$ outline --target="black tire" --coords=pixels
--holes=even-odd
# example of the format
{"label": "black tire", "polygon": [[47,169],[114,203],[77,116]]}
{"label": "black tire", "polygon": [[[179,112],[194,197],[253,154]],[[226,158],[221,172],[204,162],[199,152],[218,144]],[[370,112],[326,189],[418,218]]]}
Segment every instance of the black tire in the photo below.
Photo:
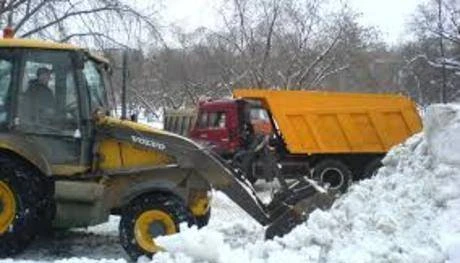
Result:
{"label": "black tire", "polygon": [[361,179],[366,179],[375,176],[379,168],[381,168],[383,165],[381,161],[381,158],[376,158],[369,162],[365,167],[361,176]]}
{"label": "black tire", "polygon": [[[50,185],[52,181],[44,176],[33,166],[23,161],[10,157],[5,154],[0,154],[0,180],[3,185],[6,185],[13,197],[15,209],[13,210],[14,218],[11,222],[7,230],[0,234],[0,257],[8,257],[22,252],[38,234],[49,225],[54,216],[54,211],[48,209],[54,209],[54,202],[53,198],[54,194],[53,188]],[[3,206],[7,200],[6,201],[5,197],[1,199],[3,213]]]}
{"label": "black tire", "polygon": [[209,208],[205,215],[201,216],[197,216],[196,219],[196,224],[198,228],[201,228],[207,225],[208,225],[211,215],[211,208]]}
{"label": "black tire", "polygon": [[[145,212],[152,212],[152,211],[167,215],[167,221],[172,220],[176,232],[170,232],[170,234],[180,231],[179,225],[184,222],[187,222],[189,226],[195,224],[195,220],[181,199],[171,194],[157,193],[153,194],[145,195],[135,199],[122,209],[121,219],[119,226],[119,236],[121,245],[132,260],[136,261],[138,257],[145,255],[149,257],[159,251],[158,248],[149,250],[143,248],[135,233],[136,223]],[[159,230],[166,232],[168,228],[173,226],[166,226],[162,221],[151,221],[149,225],[149,231],[155,230]],[[148,232],[151,241],[156,235]],[[161,229],[157,228],[161,224]]]}
{"label": "black tire", "polygon": [[334,159],[326,159],[319,162],[314,166],[313,178],[319,181],[323,184],[329,184],[329,189],[342,193],[346,192],[352,181],[352,173],[348,166],[342,162],[338,160]]}

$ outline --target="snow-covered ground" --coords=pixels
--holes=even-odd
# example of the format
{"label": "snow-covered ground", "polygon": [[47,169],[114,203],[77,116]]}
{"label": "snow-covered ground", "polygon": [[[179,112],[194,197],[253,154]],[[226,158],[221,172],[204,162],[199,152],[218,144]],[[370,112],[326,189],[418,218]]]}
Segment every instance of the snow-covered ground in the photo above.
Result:
{"label": "snow-covered ground", "polygon": [[[340,198],[329,211],[316,211],[311,214],[309,220],[284,237],[269,241],[263,241],[264,229],[255,222],[220,192],[215,193],[213,201],[213,215],[209,225],[201,230],[185,229],[178,235],[161,238],[160,243],[169,251],[157,254],[153,259],[141,258],[141,262],[319,262],[460,262],[460,107],[451,105],[437,105],[429,108],[425,115],[425,132],[411,138],[405,143],[393,149],[384,160],[384,166],[374,178],[353,185],[348,193]],[[35,262],[124,262],[125,255],[118,243],[117,232],[118,217],[111,217],[110,222],[99,226],[60,233],[56,237],[37,241],[23,254],[13,259],[0,262],[18,262],[27,260]],[[263,195],[268,196],[271,188],[266,184],[259,184],[258,188]]]}

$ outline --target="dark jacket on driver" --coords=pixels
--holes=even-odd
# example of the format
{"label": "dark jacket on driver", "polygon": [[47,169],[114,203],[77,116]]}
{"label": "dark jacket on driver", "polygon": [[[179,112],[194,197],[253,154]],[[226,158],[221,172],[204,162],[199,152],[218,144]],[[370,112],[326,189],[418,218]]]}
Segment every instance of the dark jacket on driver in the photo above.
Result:
{"label": "dark jacket on driver", "polygon": [[24,94],[24,102],[25,113],[26,119],[33,122],[51,118],[55,115],[56,107],[55,99],[52,91],[46,86],[42,84],[36,79],[29,82],[29,87]]}

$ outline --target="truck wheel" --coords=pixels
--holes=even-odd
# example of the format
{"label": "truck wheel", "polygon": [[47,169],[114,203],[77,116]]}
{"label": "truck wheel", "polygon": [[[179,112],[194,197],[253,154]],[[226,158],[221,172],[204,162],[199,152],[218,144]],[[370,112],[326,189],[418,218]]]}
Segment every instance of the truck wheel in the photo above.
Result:
{"label": "truck wheel", "polygon": [[381,158],[376,158],[369,162],[365,167],[362,176],[361,174],[361,179],[371,178],[377,174],[379,168],[383,166],[382,165]]}
{"label": "truck wheel", "polygon": [[319,181],[324,184],[329,184],[329,189],[338,191],[342,193],[346,192],[346,191],[351,183],[352,178],[352,174],[350,169],[346,165],[340,161],[332,159],[325,159],[327,160],[320,161],[314,168],[313,174],[313,178]]}
{"label": "truck wheel", "polygon": [[[0,155],[0,257],[6,257],[14,255],[24,250],[28,244],[32,241],[43,226],[45,219],[45,215],[48,215],[44,209],[53,204],[53,200],[49,199],[44,184],[45,178],[33,167],[24,162],[20,161]],[[54,212],[49,215],[54,215]]]}
{"label": "truck wheel", "polygon": [[190,226],[196,222],[182,200],[172,195],[162,194],[151,194],[135,199],[123,209],[119,226],[119,235],[121,244],[131,259],[135,260],[142,255],[150,256],[163,249],[155,243],[154,238],[163,235],[171,235],[180,231],[179,226],[182,222],[187,222]]}
{"label": "truck wheel", "polygon": [[211,215],[211,208],[209,208],[205,215],[196,217],[196,224],[198,228],[201,228],[207,225],[208,225]]}

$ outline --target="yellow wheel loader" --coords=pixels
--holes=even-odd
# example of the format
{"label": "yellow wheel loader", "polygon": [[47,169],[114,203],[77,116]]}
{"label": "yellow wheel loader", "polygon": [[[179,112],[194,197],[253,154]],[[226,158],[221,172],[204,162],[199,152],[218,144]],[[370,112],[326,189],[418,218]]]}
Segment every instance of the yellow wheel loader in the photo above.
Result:
{"label": "yellow wheel loader", "polygon": [[116,118],[113,112],[113,96],[109,79],[110,66],[105,59],[73,45],[26,39],[0,39],[0,257],[7,257],[19,253],[41,232],[47,232],[54,228],[84,227],[105,222],[111,214],[122,216],[119,227],[120,241],[129,256],[134,259],[141,255],[151,255],[162,249],[155,241],[155,237],[177,233],[181,222],[201,226],[206,225],[210,215],[210,188],[220,189],[262,225],[267,226],[267,237],[284,234],[305,219],[305,214],[318,206],[329,205],[332,199],[311,181],[299,180],[277,192],[271,203],[266,205],[260,201],[242,171],[229,165],[210,150],[201,146],[186,138],[130,121]]}

